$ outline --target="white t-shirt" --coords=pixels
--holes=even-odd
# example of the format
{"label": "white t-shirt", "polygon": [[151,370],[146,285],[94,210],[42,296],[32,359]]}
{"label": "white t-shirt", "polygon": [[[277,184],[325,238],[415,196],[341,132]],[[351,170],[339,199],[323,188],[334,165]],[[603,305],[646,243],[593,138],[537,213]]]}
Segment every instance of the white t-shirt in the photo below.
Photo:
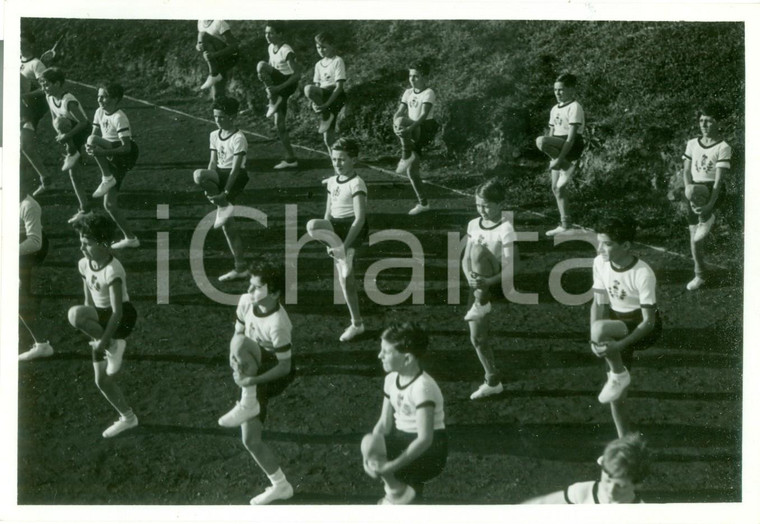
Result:
{"label": "white t-shirt", "polygon": [[269,65],[277,70],[284,75],[293,75],[294,71],[287,60],[290,54],[294,54],[293,49],[287,44],[282,44],[276,52],[274,44],[269,44],[268,48],[269,58]]}
{"label": "white t-shirt", "polygon": [[359,194],[367,195],[367,187],[364,181],[358,175],[354,174],[351,178],[339,180],[337,175],[330,177],[327,182],[327,190],[330,195],[330,216],[336,219],[355,217],[353,201],[353,197]]}
{"label": "white t-shirt", "polygon": [[[565,501],[569,504],[607,504],[611,502],[605,499],[604,494],[599,492],[599,481],[587,481],[575,483],[565,488],[564,493]],[[636,495],[632,503],[643,503],[640,497]]]}
{"label": "white t-shirt", "polygon": [[31,89],[29,90],[33,90],[39,87],[37,79],[47,68],[43,62],[38,58],[24,59],[22,56],[21,61],[20,73],[29,81]]}
{"label": "white t-shirt", "polygon": [[59,99],[57,99],[52,96],[46,95],[47,102],[49,107],[52,119],[54,120],[58,117],[64,118],[75,124],[80,122],[78,116],[70,111],[70,104],[74,103],[80,106],[81,110],[81,105],[78,101],[72,94],[67,92]]}
{"label": "white t-shirt", "polygon": [[606,295],[609,299],[612,310],[621,313],[629,313],[641,308],[656,307],[656,278],[654,272],[648,264],[636,258],[629,267],[618,269],[613,268],[610,262],[603,259],[600,254],[593,261],[593,288],[594,292]]}
{"label": "white t-shirt", "polygon": [[41,205],[30,195],[28,195],[19,203],[20,232],[19,256],[28,255],[37,252],[42,248],[42,236]]}
{"label": "white t-shirt", "polygon": [[399,376],[397,372],[391,372],[385,377],[384,388],[384,395],[389,399],[394,411],[395,426],[400,431],[408,433],[417,433],[417,409],[428,406],[433,406],[434,412],[433,430],[444,429],[444,407],[443,398],[440,388],[431,376],[423,371],[408,384],[402,387],[399,386]]}
{"label": "white t-shirt", "polygon": [[127,290],[125,269],[117,259],[112,257],[108,264],[99,269],[93,269],[92,264],[87,258],[80,259],[78,266],[79,272],[89,289],[96,307],[101,308],[111,308],[110,295],[109,289],[116,279],[120,279],[122,292],[122,302],[129,302],[129,296]]}
{"label": "white t-shirt", "polygon": [[553,129],[552,136],[565,136],[569,135],[571,125],[577,125],[577,135],[583,135],[585,127],[585,117],[583,108],[577,101],[573,101],[563,105],[556,104],[551,110],[549,122],[549,126]]}
{"label": "white t-shirt", "polygon": [[313,83],[320,87],[324,88],[334,86],[341,80],[346,81],[346,69],[343,59],[338,56],[330,58],[326,57],[317,62],[314,69]]}
{"label": "white t-shirt", "polygon": [[472,244],[479,244],[485,247],[500,263],[502,259],[502,254],[507,255],[506,250],[511,247],[517,238],[513,225],[509,221],[505,220],[491,227],[484,227],[482,224],[482,217],[472,219],[468,224],[467,233],[469,240]]}
{"label": "white t-shirt", "polygon": [[242,155],[241,169],[245,168],[248,145],[247,140],[243,132],[236,130],[231,134],[225,136],[228,131],[217,129],[210,134],[210,150],[217,152],[217,167],[220,169],[232,169],[235,155]]}
{"label": "white t-shirt", "polygon": [[436,96],[432,88],[428,87],[422,91],[417,92],[412,88],[407,89],[404,93],[401,100],[403,104],[407,105],[409,118],[413,120],[419,120],[422,113],[423,106],[426,102],[432,105],[426,117],[426,120],[433,119],[435,110]]}
{"label": "white t-shirt", "polygon": [[262,349],[274,354],[279,361],[292,358],[291,348],[292,344],[291,336],[292,330],[292,325],[288,315],[284,308],[280,305],[274,310],[266,314],[258,313],[252,303],[252,296],[247,293],[241,296],[236,311],[236,332],[242,332],[249,338],[255,341]]}
{"label": "white t-shirt", "polygon": [[209,34],[218,38],[222,38],[223,34],[230,30],[229,24],[224,20],[198,20],[198,32],[204,32]]}
{"label": "white t-shirt", "polygon": [[730,146],[724,141],[719,142],[707,147],[702,145],[699,138],[694,138],[687,142],[686,148],[683,158],[691,160],[691,174],[694,182],[714,182],[716,177],[716,168],[730,169],[730,165],[732,150]]}
{"label": "white t-shirt", "polygon": [[131,138],[132,135],[128,118],[120,108],[111,114],[106,113],[104,109],[100,107],[96,110],[93,122],[93,127],[99,129],[103,138],[112,142],[116,142],[121,141],[121,138]]}

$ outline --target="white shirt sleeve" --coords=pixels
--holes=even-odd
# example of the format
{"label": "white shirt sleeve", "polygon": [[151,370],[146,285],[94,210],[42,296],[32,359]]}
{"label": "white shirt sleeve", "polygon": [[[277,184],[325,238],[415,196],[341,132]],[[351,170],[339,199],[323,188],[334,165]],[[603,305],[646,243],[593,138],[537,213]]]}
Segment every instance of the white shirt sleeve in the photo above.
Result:
{"label": "white shirt sleeve", "polygon": [[584,125],[585,121],[584,111],[582,107],[579,103],[575,102],[571,106],[568,113],[570,125]]}
{"label": "white shirt sleeve", "polygon": [[730,164],[732,152],[731,147],[727,143],[723,142],[719,147],[718,156],[716,163],[716,168],[730,169]]}
{"label": "white shirt sleeve", "polygon": [[641,307],[652,306],[656,306],[656,277],[652,271],[648,268],[644,268],[636,273],[636,283],[639,293],[639,302]]}
{"label": "white shirt sleeve", "polygon": [[345,81],[347,78],[345,63],[341,57],[336,57],[335,72],[335,81],[341,81],[341,80]]}

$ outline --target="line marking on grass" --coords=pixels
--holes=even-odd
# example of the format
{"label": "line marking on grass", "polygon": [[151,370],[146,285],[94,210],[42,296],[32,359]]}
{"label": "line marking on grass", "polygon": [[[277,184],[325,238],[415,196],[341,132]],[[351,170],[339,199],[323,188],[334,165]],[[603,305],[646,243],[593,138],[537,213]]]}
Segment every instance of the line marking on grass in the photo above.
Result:
{"label": "line marking on grass", "polygon": [[[215,124],[214,121],[193,115],[165,106],[160,105],[152,102],[125,95],[124,98],[173,113],[202,122],[211,124]],[[679,258],[690,260],[691,256],[675,252],[662,247],[646,244],[639,242],[634,243],[643,247]],[[442,185],[431,181],[423,180],[424,184],[463,196],[472,198],[475,194]],[[384,168],[363,162],[359,165],[364,165],[370,169],[398,178],[406,179],[407,177]],[[297,144],[292,144],[293,147],[325,156],[329,156],[323,151],[314,149],[310,147]],[[240,129],[246,134],[268,140],[275,140],[274,138],[245,129]],[[544,218],[548,220],[548,216],[542,213],[517,207],[520,211]],[[73,80],[67,80],[73,84],[96,90],[96,86]],[[712,263],[705,264],[724,270],[728,270],[728,268],[718,264]],[[593,231],[593,229],[575,224],[574,225],[587,231]]]}

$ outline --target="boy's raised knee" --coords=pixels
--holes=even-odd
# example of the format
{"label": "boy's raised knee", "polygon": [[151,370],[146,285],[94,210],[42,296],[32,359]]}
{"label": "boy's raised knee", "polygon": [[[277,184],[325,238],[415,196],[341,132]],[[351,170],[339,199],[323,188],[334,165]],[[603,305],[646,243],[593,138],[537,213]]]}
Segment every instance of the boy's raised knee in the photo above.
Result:
{"label": "boy's raised knee", "polygon": [[591,340],[596,343],[600,343],[611,340],[617,340],[627,336],[628,329],[622,321],[605,319],[603,320],[597,320],[591,324]]}
{"label": "boy's raised knee", "polygon": [[539,150],[543,151],[544,145],[544,138],[546,137],[540,136],[536,138],[535,142],[536,146]]}
{"label": "boy's raised knee", "polygon": [[72,306],[68,311],[68,320],[71,326],[76,327],[79,325],[81,316],[81,306]]}
{"label": "boy's raised knee", "polygon": [[66,133],[72,129],[72,125],[71,121],[66,118],[58,116],[53,121],[53,125],[54,129],[60,133]]}
{"label": "boy's raised knee", "polygon": [[198,169],[193,172],[193,179],[195,184],[200,185],[203,181],[208,179],[208,176],[211,170],[203,169]]}

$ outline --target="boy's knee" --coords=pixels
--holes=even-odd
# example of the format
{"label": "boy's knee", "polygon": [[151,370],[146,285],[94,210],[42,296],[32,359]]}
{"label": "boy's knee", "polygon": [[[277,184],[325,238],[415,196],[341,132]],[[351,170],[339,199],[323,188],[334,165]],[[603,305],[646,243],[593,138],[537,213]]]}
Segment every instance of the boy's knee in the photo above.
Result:
{"label": "boy's knee", "polygon": [[58,116],[53,121],[53,126],[55,130],[61,133],[65,133],[71,130],[72,126],[71,121],[63,117]]}
{"label": "boy's knee", "polygon": [[236,333],[230,341],[230,353],[238,353],[247,349],[254,349],[257,343],[245,335],[240,333]]}
{"label": "boy's knee", "polygon": [[597,320],[591,324],[591,340],[594,342],[599,343],[611,340],[616,340],[625,337],[627,334],[627,328],[624,323],[618,320]]}
{"label": "boy's knee", "polygon": [[307,234],[311,237],[313,237],[315,232],[319,229],[321,229],[320,224],[320,220],[318,219],[311,219],[307,222],[306,227]]}
{"label": "boy's knee", "polygon": [[544,145],[545,143],[544,138],[546,137],[540,136],[536,138],[535,143],[537,148],[542,151],[544,150]]}
{"label": "boy's knee", "polygon": [[71,326],[78,328],[83,323],[85,308],[82,306],[72,306],[68,311],[68,320]]}
{"label": "boy's knee", "polygon": [[271,67],[268,63],[268,62],[263,61],[259,61],[257,64],[257,69],[256,67],[257,73],[258,75],[267,74],[271,71]]}
{"label": "boy's knee", "polygon": [[361,443],[361,451],[364,458],[381,458],[385,456],[385,440],[383,436],[375,433],[369,433],[364,436]]}
{"label": "boy's knee", "polygon": [[89,135],[86,141],[86,145],[92,146],[96,144],[97,140],[97,137],[94,135]]}
{"label": "boy's knee", "polygon": [[311,98],[319,94],[320,92],[321,91],[319,87],[313,84],[309,84],[304,87],[304,93],[306,97]]}
{"label": "boy's knee", "polygon": [[206,169],[198,169],[193,172],[193,179],[196,185],[201,185],[204,181],[209,180],[211,171]]}

